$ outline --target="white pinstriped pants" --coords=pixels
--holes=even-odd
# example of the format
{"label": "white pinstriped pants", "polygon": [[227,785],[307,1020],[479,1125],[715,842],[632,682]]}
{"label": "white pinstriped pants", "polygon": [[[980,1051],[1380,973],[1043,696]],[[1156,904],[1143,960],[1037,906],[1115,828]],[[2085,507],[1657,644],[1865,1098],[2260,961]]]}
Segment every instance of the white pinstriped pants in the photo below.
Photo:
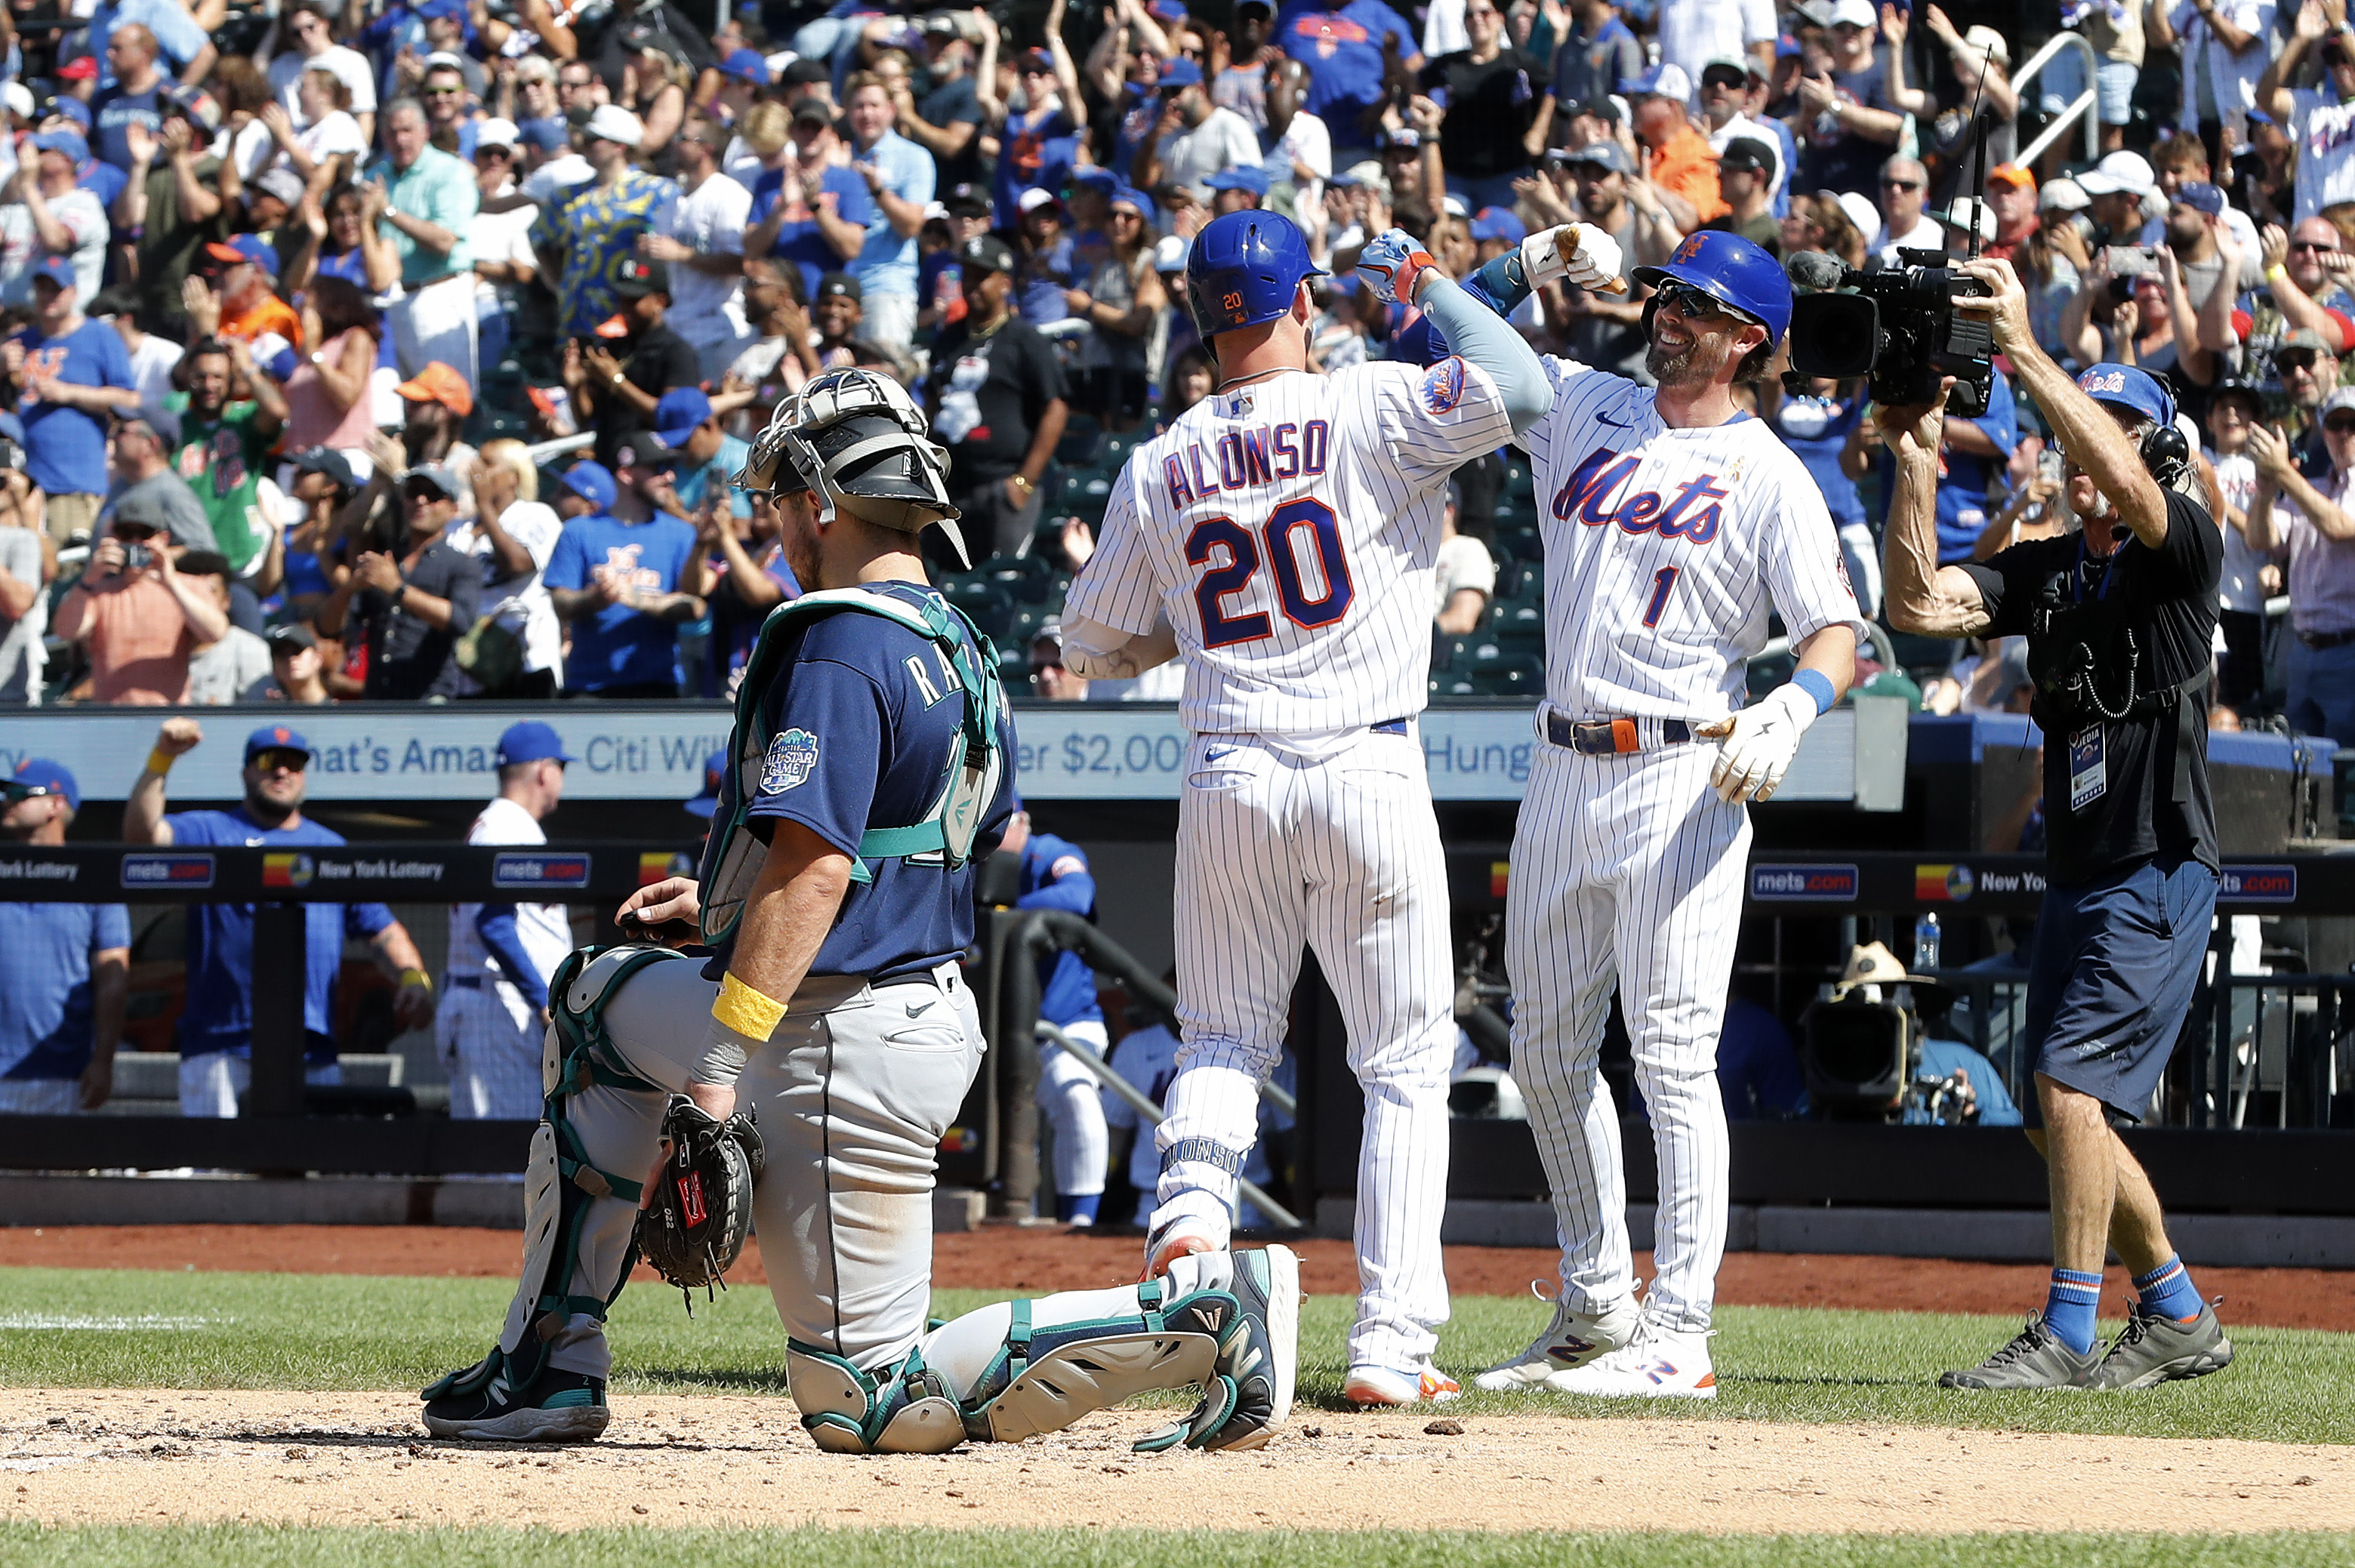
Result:
{"label": "white pinstriped pants", "polygon": [[[1446,873],[1420,745],[1414,736],[1368,733],[1330,759],[1309,763],[1249,735],[1196,735],[1190,743],[1178,843],[1176,947],[1182,1043],[1156,1144],[1165,1155],[1182,1139],[1203,1138],[1242,1156],[1257,1139],[1257,1088],[1278,1065],[1305,939],[1337,998],[1348,1033],[1348,1060],[1366,1095],[1354,1230],[1361,1292],[1348,1348],[1350,1363],[1412,1370],[1430,1355],[1450,1310],[1439,1243],[1449,1155],[1447,1086],[1455,1033]],[[1223,1243],[1237,1199],[1236,1174],[1211,1162],[1173,1161],[1161,1174],[1155,1227],[1181,1217],[1199,1221]]]}
{"label": "white pinstriped pants", "polygon": [[1512,1061],[1549,1179],[1562,1252],[1561,1287],[1573,1307],[1592,1312],[1632,1295],[1635,1280],[1627,1230],[1619,1112],[1597,1066],[1614,981],[1619,985],[1633,1051],[1635,1078],[1651,1116],[1659,1174],[1652,1308],[1666,1328],[1707,1328],[1726,1236],[1729,1144],[1715,1062],[1738,933],[1750,827],[1745,807],[1719,801],[1708,780],[1719,749],[1696,742],[1622,756],[1588,756],[1540,741],[1517,825],[1507,915],[1507,962],[1514,994]]}
{"label": "white pinstriped pants", "polygon": [[545,1028],[511,983],[470,977],[472,984],[448,984],[435,1020],[438,1053],[450,1080],[452,1118],[538,1121],[545,1106],[541,1059]]}

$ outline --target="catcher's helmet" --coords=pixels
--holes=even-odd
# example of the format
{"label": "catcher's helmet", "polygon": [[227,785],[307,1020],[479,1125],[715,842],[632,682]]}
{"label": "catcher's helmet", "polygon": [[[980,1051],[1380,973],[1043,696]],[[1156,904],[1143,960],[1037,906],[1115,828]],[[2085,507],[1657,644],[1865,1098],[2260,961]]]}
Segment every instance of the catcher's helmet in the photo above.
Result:
{"label": "catcher's helmet", "polygon": [[1192,242],[1187,263],[1188,301],[1203,337],[1276,320],[1290,311],[1303,278],[1328,275],[1314,263],[1303,233],[1289,219],[1269,210],[1245,209],[1220,217],[1202,229]]}
{"label": "catcher's helmet", "polygon": [[1676,249],[1667,265],[1637,267],[1630,275],[1637,283],[1656,287],[1667,281],[1679,282],[1699,288],[1728,306],[1764,325],[1769,333],[1768,347],[1781,341],[1788,326],[1793,309],[1793,289],[1781,266],[1762,247],[1734,233],[1702,229],[1687,237]]}
{"label": "catcher's helmet", "polygon": [[808,489],[815,493],[821,519],[830,520],[837,507],[870,524],[913,534],[936,524],[949,536],[960,558],[970,562],[945,486],[947,453],[932,442],[922,412],[898,381],[872,370],[842,368],[822,373],[779,403],[734,483],[747,491],[784,495]]}

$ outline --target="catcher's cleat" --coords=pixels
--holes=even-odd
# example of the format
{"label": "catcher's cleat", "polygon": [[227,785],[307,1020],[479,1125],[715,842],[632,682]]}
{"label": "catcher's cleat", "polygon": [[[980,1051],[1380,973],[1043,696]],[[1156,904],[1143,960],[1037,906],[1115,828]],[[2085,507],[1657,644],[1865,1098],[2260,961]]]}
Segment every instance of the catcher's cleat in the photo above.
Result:
{"label": "catcher's cleat", "polygon": [[[1627,1344],[1636,1335],[1639,1311],[1632,1297],[1614,1304],[1598,1315],[1578,1311],[1560,1297],[1554,1297],[1552,1319],[1520,1355],[1476,1376],[1476,1386],[1487,1392],[1514,1392],[1552,1386],[1559,1375],[1582,1366]],[[1531,1286],[1540,1299],[1549,1299],[1538,1285]]]}
{"label": "catcher's cleat", "polygon": [[2187,1321],[2148,1312],[2137,1302],[2131,1309],[2127,1324],[2114,1341],[2091,1377],[2089,1386],[2097,1390],[2135,1391],[2151,1388],[2163,1381],[2199,1377],[2222,1370],[2232,1362],[2234,1351],[2211,1304],[2203,1303],[2198,1316]]}
{"label": "catcher's cleat", "polygon": [[464,1389],[429,1399],[421,1419],[433,1436],[522,1442],[590,1442],[600,1436],[610,1422],[604,1381],[553,1368],[543,1371],[530,1389],[519,1393],[510,1388],[502,1371],[484,1381],[462,1374],[436,1384],[429,1395],[455,1382]]}
{"label": "catcher's cleat", "polygon": [[1343,1384],[1342,1398],[1349,1403],[1362,1407],[1396,1407],[1418,1403],[1444,1403],[1461,1397],[1461,1384],[1439,1371],[1426,1359],[1417,1367],[1404,1371],[1369,1364],[1351,1367]]}
{"label": "catcher's cleat", "polygon": [[1298,1258],[1289,1248],[1274,1245],[1232,1254],[1231,1307],[1227,1292],[1208,1291],[1188,1300],[1168,1319],[1171,1329],[1197,1327],[1218,1339],[1218,1355],[1200,1403],[1187,1419],[1157,1431],[1134,1445],[1138,1451],[1156,1452],[1183,1445],[1208,1450],[1248,1450],[1263,1447],[1289,1413],[1295,1392],[1300,1296]]}
{"label": "catcher's cleat", "polygon": [[1939,1377],[1939,1387],[1968,1391],[2081,1390],[2089,1387],[2102,1359],[2094,1350],[2078,1352],[2054,1335],[2041,1313],[2030,1313],[2023,1330],[1976,1368],[1950,1371]]}

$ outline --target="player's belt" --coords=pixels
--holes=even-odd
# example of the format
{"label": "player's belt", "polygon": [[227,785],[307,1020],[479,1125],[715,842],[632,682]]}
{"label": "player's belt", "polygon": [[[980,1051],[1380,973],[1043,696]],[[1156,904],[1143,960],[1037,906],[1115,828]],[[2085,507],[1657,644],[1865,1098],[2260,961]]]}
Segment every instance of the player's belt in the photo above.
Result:
{"label": "player's belt", "polygon": [[[1547,739],[1555,745],[1590,755],[1630,754],[1646,749],[1642,731],[1646,721],[1626,717],[1579,722],[1549,709],[1544,716]],[[1659,745],[1681,744],[1692,740],[1690,728],[1684,720],[1669,719],[1657,721]]]}
{"label": "player's belt", "polygon": [[488,976],[471,975],[454,975],[446,977],[445,985],[447,988],[480,988],[485,985]]}
{"label": "player's belt", "polygon": [[2355,643],[2355,630],[2311,633],[2300,631],[2296,635],[2300,642],[2311,650],[2322,651]]}
{"label": "player's belt", "polygon": [[1408,735],[1408,720],[1400,718],[1369,726],[1372,733],[1402,736]]}

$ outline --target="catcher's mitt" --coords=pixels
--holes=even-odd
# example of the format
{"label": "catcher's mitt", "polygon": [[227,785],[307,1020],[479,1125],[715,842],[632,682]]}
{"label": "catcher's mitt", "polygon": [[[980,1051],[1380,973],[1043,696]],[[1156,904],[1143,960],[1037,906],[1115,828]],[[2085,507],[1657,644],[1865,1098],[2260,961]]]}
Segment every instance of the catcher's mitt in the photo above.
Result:
{"label": "catcher's mitt", "polygon": [[762,1170],[763,1145],[751,1114],[741,1111],[721,1123],[682,1094],[672,1095],[661,1130],[668,1148],[637,1219],[636,1240],[641,1254],[666,1282],[687,1292],[696,1286],[725,1288],[722,1275],[739,1257],[751,1225],[752,1189]]}

